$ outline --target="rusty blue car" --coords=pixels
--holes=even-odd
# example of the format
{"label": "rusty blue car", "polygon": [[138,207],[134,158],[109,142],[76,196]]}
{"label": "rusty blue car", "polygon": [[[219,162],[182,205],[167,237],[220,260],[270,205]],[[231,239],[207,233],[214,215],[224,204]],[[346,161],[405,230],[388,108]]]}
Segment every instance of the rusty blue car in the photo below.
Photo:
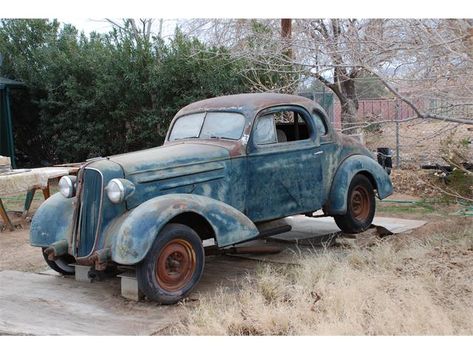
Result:
{"label": "rusty blue car", "polygon": [[322,108],[311,100],[299,96],[267,93],[231,95],[198,101],[183,108],[175,115],[162,146],[125,154],[91,159],[82,165],[77,175],[63,177],[59,183],[60,190],[40,206],[31,222],[30,244],[41,248],[49,267],[63,274],[74,274],[74,265],[88,265],[99,271],[112,267],[135,268],[139,290],[149,299],[164,304],[172,304],[187,296],[202,277],[205,261],[204,240],[212,239],[217,248],[227,248],[256,238],[282,232],[276,228],[268,230],[263,227],[271,221],[298,214],[310,215],[321,209],[326,216],[332,216],[342,231],[348,233],[362,232],[370,226],[375,213],[375,197],[382,199],[390,195],[393,190],[389,175],[371,152],[354,139],[335,132]]}

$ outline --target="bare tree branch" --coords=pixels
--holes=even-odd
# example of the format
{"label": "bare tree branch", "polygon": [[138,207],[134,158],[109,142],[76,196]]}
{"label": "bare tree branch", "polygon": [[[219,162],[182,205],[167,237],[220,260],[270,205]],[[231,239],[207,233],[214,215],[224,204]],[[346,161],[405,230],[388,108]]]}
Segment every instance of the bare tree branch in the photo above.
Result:
{"label": "bare tree branch", "polygon": [[384,84],[386,88],[398,98],[410,106],[416,113],[418,118],[433,119],[451,122],[473,125],[473,120],[469,119],[454,118],[450,117],[442,116],[430,113],[425,113],[421,112],[419,108],[409,99],[399,93],[399,91],[390,84],[390,83],[377,73],[369,68],[364,67],[364,69],[368,71],[375,76]]}

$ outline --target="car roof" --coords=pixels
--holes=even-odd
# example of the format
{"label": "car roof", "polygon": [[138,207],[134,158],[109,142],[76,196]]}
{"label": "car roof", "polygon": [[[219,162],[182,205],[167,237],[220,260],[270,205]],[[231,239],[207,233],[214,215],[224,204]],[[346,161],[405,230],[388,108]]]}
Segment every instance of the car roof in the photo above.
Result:
{"label": "car roof", "polygon": [[304,97],[295,95],[271,93],[248,93],[246,94],[242,94],[222,96],[203,100],[192,103],[186,106],[179,111],[176,116],[179,116],[194,112],[210,111],[215,110],[238,111],[243,113],[250,117],[252,116],[262,109],[273,106],[282,105],[298,105],[306,107],[309,110],[316,108],[323,111],[321,107],[313,101]]}

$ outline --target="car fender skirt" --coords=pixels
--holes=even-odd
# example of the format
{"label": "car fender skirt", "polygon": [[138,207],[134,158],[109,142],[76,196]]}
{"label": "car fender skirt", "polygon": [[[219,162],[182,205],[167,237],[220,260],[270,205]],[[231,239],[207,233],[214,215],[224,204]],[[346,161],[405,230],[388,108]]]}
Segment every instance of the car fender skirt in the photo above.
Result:
{"label": "car fender skirt", "polygon": [[367,156],[361,155],[353,155],[343,161],[338,168],[333,180],[327,203],[324,207],[325,213],[330,215],[345,214],[347,209],[347,195],[351,180],[356,174],[361,173],[366,175],[373,183],[373,188],[377,190],[377,194],[380,199],[384,199],[393,193],[393,187],[389,176],[382,166],[376,161]]}
{"label": "car fender skirt", "polygon": [[190,194],[166,194],[149,200],[121,216],[108,227],[106,233],[107,244],[111,246],[111,257],[114,262],[125,265],[130,265],[138,263],[145,257],[162,228],[172,219],[181,214],[189,212],[195,213],[203,217],[213,229],[218,247],[223,247],[256,237],[260,233],[250,219],[234,208],[220,201],[208,197]]}
{"label": "car fender skirt", "polygon": [[31,223],[30,234],[30,245],[38,247],[47,247],[61,240],[68,241],[72,232],[73,224],[73,198],[65,198],[60,193],[56,193],[42,203],[34,215]]}

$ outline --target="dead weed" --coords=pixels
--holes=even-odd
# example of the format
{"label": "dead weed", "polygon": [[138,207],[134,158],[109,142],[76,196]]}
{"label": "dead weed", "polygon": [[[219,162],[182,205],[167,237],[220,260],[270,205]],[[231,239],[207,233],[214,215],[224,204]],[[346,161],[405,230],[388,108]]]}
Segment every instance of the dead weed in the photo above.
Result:
{"label": "dead weed", "polygon": [[473,307],[473,227],[464,223],[447,233],[436,233],[422,238],[414,235],[409,238],[390,236],[368,247],[353,243],[351,248],[319,250],[303,260],[300,267],[288,266],[261,265],[255,277],[248,277],[242,281],[240,291],[236,293],[227,293],[223,287],[213,296],[202,298],[198,304],[188,306],[187,317],[170,331],[175,334],[213,335],[422,335],[473,334],[473,319],[470,314]]}

